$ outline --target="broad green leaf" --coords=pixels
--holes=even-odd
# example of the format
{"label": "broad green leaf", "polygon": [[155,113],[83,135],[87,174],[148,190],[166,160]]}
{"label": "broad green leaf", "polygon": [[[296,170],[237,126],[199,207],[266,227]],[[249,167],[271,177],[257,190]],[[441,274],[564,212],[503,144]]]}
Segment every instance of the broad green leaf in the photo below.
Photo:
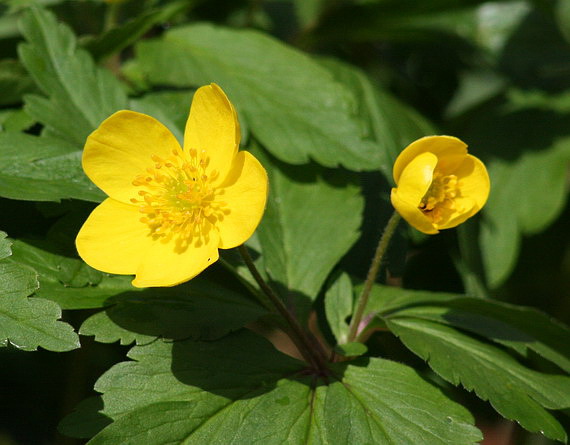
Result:
{"label": "broad green leaf", "polygon": [[373,170],[379,168],[381,155],[377,146],[364,138],[370,136],[364,133],[357,119],[355,102],[349,91],[334,79],[328,71],[304,54],[256,31],[227,29],[204,24],[198,24],[176,28],[166,33],[162,39],[145,41],[137,45],[137,59],[139,66],[152,83],[186,87],[194,87],[213,82],[218,83],[227,93],[230,99],[244,115],[254,136],[273,154],[283,161],[299,165],[313,159],[323,165],[333,167],[340,164],[353,170]]}
{"label": "broad green leaf", "polygon": [[468,297],[440,292],[436,293],[376,285],[372,290],[368,312],[376,313],[381,317],[412,317],[434,321],[472,332],[517,351],[521,356],[526,357],[531,350],[557,365],[565,371],[570,372],[570,345],[567,340],[570,336],[570,328],[535,309],[486,299]]}
{"label": "broad green leaf", "polygon": [[365,134],[371,134],[371,138],[376,142],[378,152],[381,157],[380,167],[388,181],[392,181],[392,167],[397,156],[405,147],[418,138],[431,134],[435,134],[436,130],[427,120],[414,110],[407,106],[378,85],[373,84],[365,73],[347,64],[331,59],[321,61],[325,67],[330,70],[337,80],[343,83],[352,92],[358,103],[359,115],[364,117]]}
{"label": "broad green leaf", "polygon": [[189,8],[193,2],[186,1],[181,1],[173,2],[160,8],[147,9],[138,16],[131,19],[119,27],[113,28],[101,35],[86,42],[84,46],[88,49],[95,59],[102,59],[120,51],[133,44],[155,26],[167,21],[177,14]]}
{"label": "broad green leaf", "polygon": [[[58,321],[61,317],[61,311],[57,303],[35,298],[28,298],[38,287],[37,274],[31,269],[3,258],[0,262],[0,346],[10,344],[22,350],[32,351],[40,347],[53,351],[68,351],[79,347],[79,339],[71,326],[66,323]],[[3,239],[0,243],[1,257],[5,258],[7,249],[9,255],[9,243]]]}
{"label": "broad green leaf", "polygon": [[129,289],[108,300],[109,307],[105,311],[94,315],[86,320],[79,331],[83,335],[94,335],[97,341],[108,343],[120,341],[122,345],[134,342],[145,343],[158,336],[176,340],[192,338],[197,339],[213,340],[256,320],[267,313],[266,309],[250,297],[214,281],[205,279],[201,276],[185,284],[172,288],[150,288],[143,290]]}
{"label": "broad green leaf", "polygon": [[473,390],[482,400],[488,400],[501,415],[509,419],[518,421],[523,427],[533,432],[541,432],[550,438],[566,442],[566,433],[558,421],[545,409],[560,409],[570,407],[570,377],[545,374],[526,368],[503,350],[462,333],[448,326],[420,319],[397,315],[386,319],[388,326],[403,342],[408,348],[427,361],[434,371],[454,385],[462,384],[468,390]]}
{"label": "broad green leaf", "polygon": [[570,3],[563,1],[558,1],[555,8],[556,18],[560,30],[565,38],[567,42],[570,42]]}
{"label": "broad green leaf", "polygon": [[498,343],[509,347],[516,351],[524,357],[528,356],[528,350],[531,350],[557,365],[565,371],[570,372],[570,345],[567,341],[570,337],[570,329],[535,309],[511,305],[490,300],[485,300],[477,298],[458,298],[437,304],[424,304],[395,312],[399,316],[406,316],[425,319],[449,325],[478,334]]}
{"label": "broad green leaf", "polygon": [[[263,255],[266,269],[282,295],[298,308],[302,314],[309,304],[316,299],[318,292],[331,270],[358,238],[364,204],[358,188],[350,183],[352,176],[343,177],[342,173],[317,168],[313,165],[305,167],[291,167],[263,155],[262,162],[267,166],[270,182],[270,193],[265,214],[257,232]],[[261,156],[261,151],[255,154]]]}
{"label": "broad green leaf", "polygon": [[75,144],[78,148],[82,146],[87,136],[106,118],[114,112],[126,107],[127,99],[122,86],[110,72],[96,66],[91,57],[86,51],[77,47],[76,39],[72,32],[66,25],[59,23],[53,14],[41,8],[32,7],[24,15],[21,22],[21,30],[27,41],[19,47],[20,58],[37,85],[48,97],[32,95],[25,98],[27,112],[44,125],[54,134]]}
{"label": "broad green leaf", "polygon": [[102,200],[105,196],[86,176],[81,167],[81,152],[77,150],[75,146],[61,139],[53,139],[12,132],[0,133],[0,196],[14,199],[44,201],[57,201],[68,198],[73,198],[97,202]]}
{"label": "broad green leaf", "polygon": [[347,274],[343,273],[336,279],[326,293],[324,302],[325,308],[325,312],[328,324],[335,337],[338,344],[342,344],[346,342],[348,334],[349,326],[346,320],[352,314],[354,297],[353,292],[353,287],[350,278]]}
{"label": "broad green leaf", "polygon": [[200,342],[186,341],[170,343],[159,341],[135,348],[128,354],[134,361],[117,364],[96,383],[96,390],[103,393],[103,414],[115,421],[90,440],[89,445],[113,443],[145,445],[178,444],[308,444],[331,444],[340,445],[372,443],[380,445],[422,443],[429,436],[430,445],[473,445],[482,437],[471,424],[473,419],[465,409],[451,401],[421,378],[416,372],[401,364],[381,359],[367,359],[351,364],[337,365],[326,381],[315,381],[303,372],[304,364],[278,352],[265,340],[247,331],[240,331],[215,342]]}

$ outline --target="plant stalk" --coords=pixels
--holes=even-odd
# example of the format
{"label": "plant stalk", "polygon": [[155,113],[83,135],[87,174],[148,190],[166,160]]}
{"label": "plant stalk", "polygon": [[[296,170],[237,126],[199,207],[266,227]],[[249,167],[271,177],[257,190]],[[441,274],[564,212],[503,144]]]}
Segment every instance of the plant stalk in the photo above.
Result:
{"label": "plant stalk", "polygon": [[240,245],[238,249],[246,265],[262,291],[268,297],[277,313],[283,317],[287,324],[288,330],[288,334],[305,360],[311,365],[314,370],[320,373],[326,373],[326,360],[320,350],[317,350],[318,346],[316,341],[312,341],[296,319],[290,312],[282,301],[265,281],[257,269],[245,245]]}
{"label": "plant stalk", "polygon": [[358,299],[356,310],[350,324],[347,342],[354,342],[358,334],[358,329],[363,317],[369,298],[372,287],[376,280],[384,256],[389,245],[391,239],[394,234],[400,220],[400,216],[395,210],[388,221],[378,244],[372,261],[368,273],[363,289]]}

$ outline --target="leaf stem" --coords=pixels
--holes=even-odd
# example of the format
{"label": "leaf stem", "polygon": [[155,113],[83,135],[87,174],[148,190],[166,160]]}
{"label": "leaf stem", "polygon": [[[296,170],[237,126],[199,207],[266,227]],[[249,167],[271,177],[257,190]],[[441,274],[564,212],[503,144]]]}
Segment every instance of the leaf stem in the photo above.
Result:
{"label": "leaf stem", "polygon": [[358,330],[368,302],[369,297],[372,287],[376,280],[382,261],[391,239],[394,234],[400,220],[400,215],[395,211],[387,222],[386,226],[377,246],[373,259],[370,266],[364,286],[357,303],[356,310],[350,324],[347,342],[354,342],[358,334]]}
{"label": "leaf stem", "polygon": [[290,312],[278,295],[276,295],[269,285],[265,281],[257,269],[245,245],[240,245],[238,250],[252,275],[264,294],[268,297],[277,313],[283,317],[287,324],[287,333],[296,346],[303,357],[312,367],[316,372],[326,374],[327,372],[326,360],[323,352],[319,350],[319,346],[316,341],[312,341],[309,337],[308,333],[303,329],[297,320]]}

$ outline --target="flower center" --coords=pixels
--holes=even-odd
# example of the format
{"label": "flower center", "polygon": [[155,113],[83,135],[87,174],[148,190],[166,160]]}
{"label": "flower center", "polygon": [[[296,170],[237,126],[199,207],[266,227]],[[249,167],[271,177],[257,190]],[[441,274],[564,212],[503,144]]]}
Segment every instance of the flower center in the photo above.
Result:
{"label": "flower center", "polygon": [[455,199],[460,193],[458,186],[458,180],[456,175],[443,175],[439,172],[435,171],[430,187],[422,199],[418,208],[426,215],[432,218],[433,223],[439,224],[451,214],[455,208]]}
{"label": "flower center", "polygon": [[156,155],[151,156],[154,166],[146,169],[146,173],[136,176],[132,183],[135,187],[141,187],[136,198],[132,198],[131,203],[139,205],[139,210],[143,215],[139,220],[148,225],[151,234],[155,239],[163,238],[166,242],[175,237],[178,249],[185,249],[193,240],[199,245],[208,238],[208,233],[215,221],[223,219],[225,203],[215,199],[217,195],[222,195],[224,191],[215,189],[212,184],[220,175],[214,170],[208,173],[209,158],[204,150],[200,152],[192,148],[188,154],[176,149],[168,158],[164,159]]}

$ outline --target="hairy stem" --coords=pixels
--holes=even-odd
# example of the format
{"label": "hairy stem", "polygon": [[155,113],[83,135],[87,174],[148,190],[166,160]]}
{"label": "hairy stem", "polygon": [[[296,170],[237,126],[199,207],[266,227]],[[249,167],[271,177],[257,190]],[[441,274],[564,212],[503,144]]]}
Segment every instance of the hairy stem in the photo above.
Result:
{"label": "hairy stem", "polygon": [[262,291],[267,296],[276,312],[285,320],[287,327],[287,333],[296,346],[303,357],[312,367],[317,373],[326,373],[326,360],[323,353],[318,349],[319,345],[309,337],[309,335],[301,326],[295,317],[292,315],[283,302],[274,292],[271,287],[267,284],[257,269],[245,245],[240,245],[238,249],[246,265]]}
{"label": "hairy stem", "polygon": [[380,239],[368,272],[364,287],[358,299],[356,310],[350,324],[347,342],[351,342],[355,340],[358,334],[359,327],[366,308],[372,287],[376,280],[382,261],[391,239],[394,234],[400,219],[400,215],[395,211],[390,218],[387,223],[383,233]]}

